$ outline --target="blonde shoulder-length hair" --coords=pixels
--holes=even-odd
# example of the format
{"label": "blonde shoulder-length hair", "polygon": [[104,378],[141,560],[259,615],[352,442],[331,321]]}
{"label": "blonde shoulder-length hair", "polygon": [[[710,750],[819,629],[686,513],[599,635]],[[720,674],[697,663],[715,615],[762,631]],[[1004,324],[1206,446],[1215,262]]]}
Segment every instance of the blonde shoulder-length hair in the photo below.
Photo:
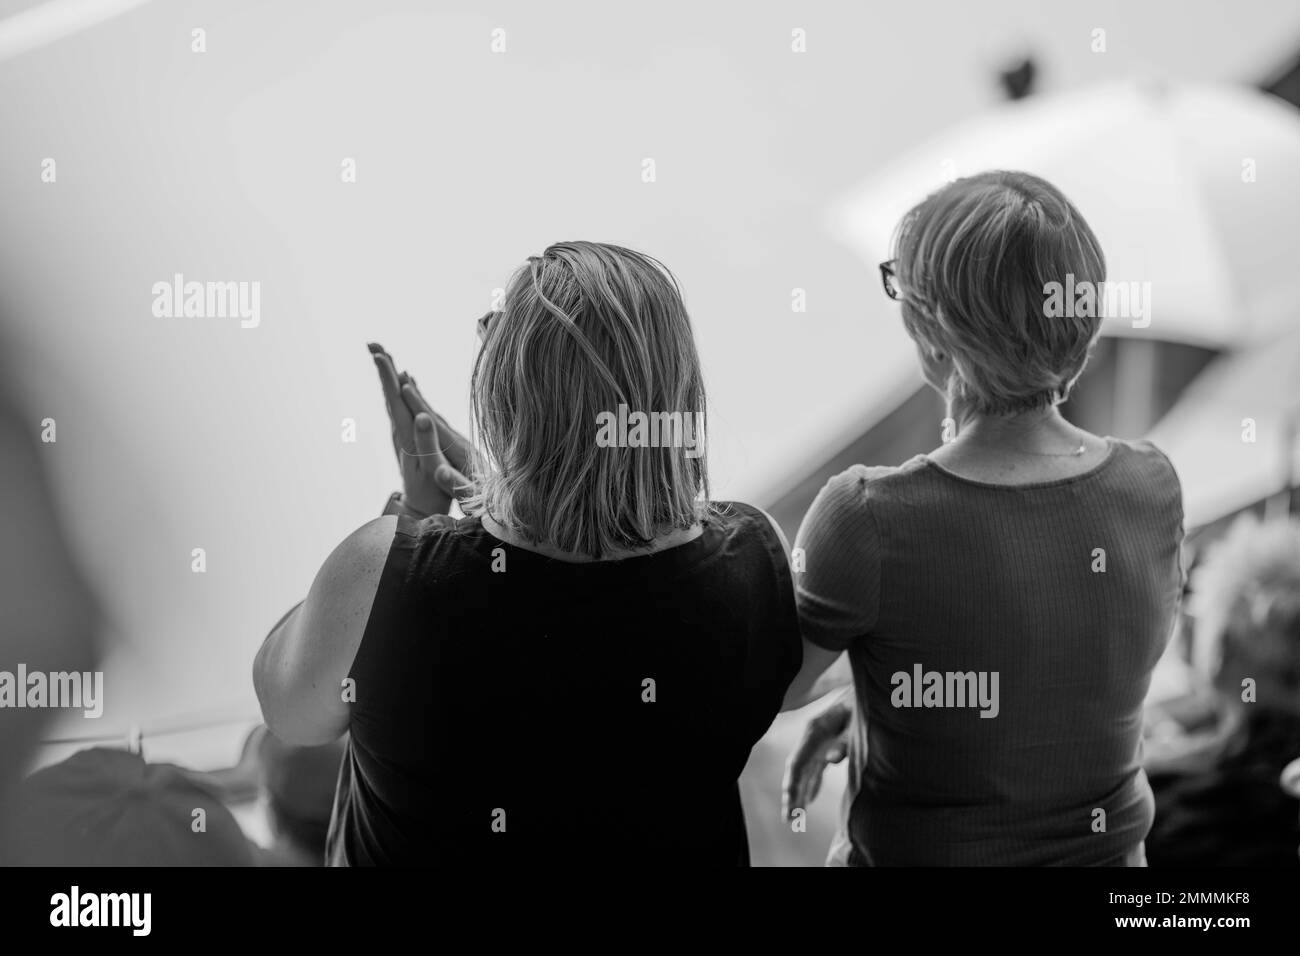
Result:
{"label": "blonde shoulder-length hair", "polygon": [[691,324],[675,278],[657,259],[617,245],[575,241],[556,243],[526,261],[506,287],[502,308],[487,324],[472,376],[471,401],[477,450],[473,495],[462,505],[468,515],[485,513],[524,539],[595,558],[646,546],[657,536],[696,525],[708,509],[708,481],[702,434],[695,447],[670,442],[653,447],[597,441],[601,423],[624,409],[646,413],[680,413],[702,422],[707,401]]}

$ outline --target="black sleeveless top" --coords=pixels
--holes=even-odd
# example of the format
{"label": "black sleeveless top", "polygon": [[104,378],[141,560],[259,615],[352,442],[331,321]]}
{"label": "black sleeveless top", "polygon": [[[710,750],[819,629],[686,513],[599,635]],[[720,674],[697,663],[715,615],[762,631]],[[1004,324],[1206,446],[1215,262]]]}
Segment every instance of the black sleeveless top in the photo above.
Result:
{"label": "black sleeveless top", "polygon": [[582,564],[559,561],[501,542],[475,519],[400,520],[350,678],[356,681],[348,747],[341,769],[326,852],[334,865],[472,865],[630,862],[745,866],[749,855],[737,781],[754,743],[766,732],[802,659],[792,581],[782,544],[763,512],[739,503],[719,503],[697,539],[669,549],[624,560]]}

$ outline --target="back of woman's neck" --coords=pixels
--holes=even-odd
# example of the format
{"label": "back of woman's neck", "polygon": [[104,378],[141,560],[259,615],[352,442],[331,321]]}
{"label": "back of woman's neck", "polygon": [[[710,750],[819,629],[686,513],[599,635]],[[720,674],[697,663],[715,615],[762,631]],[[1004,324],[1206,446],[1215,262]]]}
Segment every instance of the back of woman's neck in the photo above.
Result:
{"label": "back of woman's neck", "polygon": [[1055,407],[1004,415],[988,415],[976,413],[968,413],[961,418],[957,433],[968,441],[986,445],[1001,445],[1009,443],[1030,443],[1035,441],[1048,440],[1059,434],[1079,431],[1068,423]]}
{"label": "back of woman's neck", "polygon": [[570,563],[590,563],[619,560],[653,553],[686,543],[700,536],[703,529],[698,523],[687,529],[675,529],[655,537],[645,547],[610,549],[597,558],[585,553],[562,550],[542,541],[534,541],[499,523],[486,512],[479,516],[484,528],[495,537],[514,547],[533,552],[549,558]]}

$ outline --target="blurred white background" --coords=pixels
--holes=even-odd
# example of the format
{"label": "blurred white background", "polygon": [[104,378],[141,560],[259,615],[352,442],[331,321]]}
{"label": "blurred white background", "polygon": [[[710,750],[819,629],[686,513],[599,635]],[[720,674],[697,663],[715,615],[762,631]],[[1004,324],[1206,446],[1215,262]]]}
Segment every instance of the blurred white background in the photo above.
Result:
{"label": "blurred white background", "polygon": [[[1045,94],[1136,76],[1257,83],[1288,59],[1300,38],[1300,7],[1288,0],[1050,3],[1022,0],[971,3],[665,2],[627,6],[604,3],[218,2],[102,2],[97,25],[86,4],[0,2],[2,18],[62,10],[88,24],[57,37],[19,31],[0,44],[0,205],[0,309],[19,330],[33,432],[45,416],[57,420],[58,444],[43,445],[74,539],[112,618],[104,732],[201,715],[255,716],[250,660],[266,631],[303,593],[328,550],[377,511],[398,481],[382,401],[364,343],[377,339],[418,376],[429,399],[463,427],[476,320],[520,261],[556,239],[584,238],[629,244],[659,257],[679,275],[696,327],[710,391],[709,433],[716,496],[765,504],[802,465],[844,435],[913,354],[870,262],[862,261],[827,228],[836,204],[871,172],[936,132],[999,101],[996,69],[1032,51]],[[189,279],[261,282],[261,327],[241,330],[238,319],[154,318],[152,286],[178,273]],[[176,755],[198,765],[233,759],[239,740],[229,732]],[[800,724],[783,718],[762,747],[782,755]],[[191,573],[191,549],[206,549],[207,573]],[[807,53],[791,53],[792,29],[807,30]],[[748,785],[770,795],[780,783],[769,773]],[[806,289],[807,312],[791,312],[792,289]],[[1091,31],[1107,30],[1107,52],[1091,52]],[[341,162],[356,159],[357,183],[341,182]],[[357,442],[341,441],[342,419],[357,421]],[[206,53],[191,52],[193,28],[206,30]],[[642,159],[655,159],[657,182],[642,182]],[[41,182],[44,159],[57,161],[57,182]],[[490,51],[496,28],[505,31],[506,53]]]}

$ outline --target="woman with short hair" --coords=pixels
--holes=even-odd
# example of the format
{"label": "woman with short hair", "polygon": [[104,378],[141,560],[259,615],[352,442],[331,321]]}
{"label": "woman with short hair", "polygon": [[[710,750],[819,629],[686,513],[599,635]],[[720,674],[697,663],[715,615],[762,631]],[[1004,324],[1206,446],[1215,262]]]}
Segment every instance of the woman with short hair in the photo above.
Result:
{"label": "woman with short hair", "polygon": [[[703,428],[705,393],[691,325],[674,279],[658,261],[623,247],[566,241],[530,258],[508,285],[501,310],[480,320],[482,347],[472,373],[472,401],[481,454],[473,456],[381,348],[374,348],[406,485],[382,516],[354,533],[326,560],[306,600],[270,633],[255,664],[255,682],[268,727],[289,743],[318,744],[349,732],[329,838],[329,862],[337,864],[609,863],[735,865],[749,862],[737,780],[752,747],[767,729],[801,660],[793,588],[781,535],[764,513],[748,505],[709,500]],[[453,486],[467,491],[460,520],[448,516]]]}
{"label": "woman with short hair", "polygon": [[1152,795],[1139,763],[1142,705],[1154,667],[1170,636],[1181,591],[1181,487],[1167,458],[1150,443],[1094,436],[1069,423],[1058,411],[1084,367],[1100,327],[1099,309],[1054,309],[1053,290],[1100,288],[1106,269],[1098,241],[1075,207],[1053,185],[1026,173],[990,172],[947,184],[908,213],[896,233],[896,259],[881,265],[887,294],[898,300],[926,381],[946,398],[953,440],[898,467],[853,467],[828,481],[804,519],[797,542],[806,568],[796,582],[805,662],[786,699],[786,709],[802,706],[827,688],[823,674],[847,651],[856,695],[856,720],[841,706],[822,718],[792,766],[789,802],[803,806],[841,729],[848,731],[851,766],[843,862],[865,865],[1138,864],[1152,817]]}

